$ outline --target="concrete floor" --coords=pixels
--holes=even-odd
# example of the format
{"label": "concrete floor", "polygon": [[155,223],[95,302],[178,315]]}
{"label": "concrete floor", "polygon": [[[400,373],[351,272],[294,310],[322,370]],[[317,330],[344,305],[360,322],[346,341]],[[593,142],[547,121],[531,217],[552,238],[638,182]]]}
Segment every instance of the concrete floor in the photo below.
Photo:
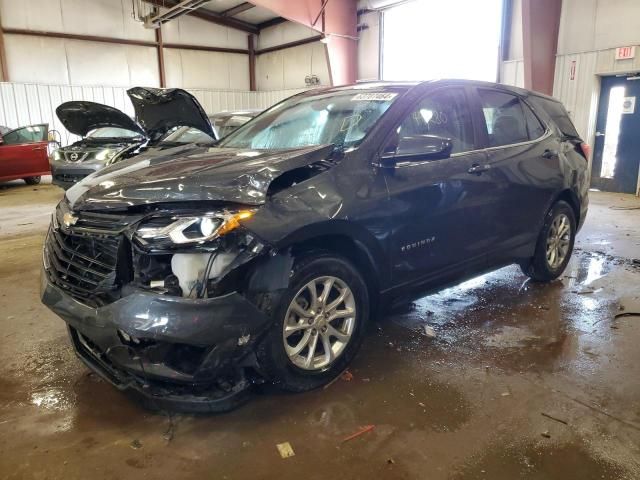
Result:
{"label": "concrete floor", "polygon": [[[513,479],[639,479],[640,467],[640,316],[614,317],[617,313],[640,311],[640,268],[631,261],[640,257],[640,201],[631,196],[593,193],[590,213],[572,261],[561,281],[548,285],[534,285],[512,266],[420,300],[373,327],[350,371],[354,378],[338,380],[326,389],[300,395],[260,394],[246,406],[226,415],[204,417],[159,415],[147,412],[87,371],[74,356],[67,340],[63,322],[39,304],[38,287],[41,247],[49,213],[63,193],[50,185],[30,187],[16,182],[0,186],[0,479],[233,478],[328,478]],[[289,441],[296,456],[282,460],[275,447]],[[366,424],[376,428],[346,442],[342,440]],[[424,335],[425,324],[434,328],[436,339]]]}

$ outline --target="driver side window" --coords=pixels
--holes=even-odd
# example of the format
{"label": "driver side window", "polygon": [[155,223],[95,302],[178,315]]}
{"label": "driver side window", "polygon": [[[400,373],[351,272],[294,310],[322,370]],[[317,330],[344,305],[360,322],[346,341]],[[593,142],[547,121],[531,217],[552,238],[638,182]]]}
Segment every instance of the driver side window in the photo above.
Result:
{"label": "driver side window", "polygon": [[14,130],[8,133],[3,136],[3,141],[5,145],[13,145],[38,142],[46,140],[47,131],[45,125],[33,125]]}
{"label": "driver side window", "polygon": [[435,92],[422,99],[414,110],[410,112],[400,126],[399,134],[400,138],[409,136],[422,135],[427,135],[445,138],[450,140],[453,146],[451,153],[459,153],[475,149],[470,108],[467,103],[466,96],[463,89],[455,88]]}

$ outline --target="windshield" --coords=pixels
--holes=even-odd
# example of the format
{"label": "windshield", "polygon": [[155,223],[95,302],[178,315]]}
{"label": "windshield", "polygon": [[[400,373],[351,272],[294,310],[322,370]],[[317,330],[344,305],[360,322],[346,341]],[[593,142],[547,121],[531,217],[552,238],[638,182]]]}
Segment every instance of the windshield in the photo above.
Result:
{"label": "windshield", "polygon": [[141,137],[140,133],[122,128],[114,127],[102,127],[93,130],[88,133],[87,137],[94,138],[130,138]]}
{"label": "windshield", "polygon": [[213,118],[212,124],[219,139],[225,137],[255,117],[256,114],[238,114],[229,116],[217,118]]}
{"label": "windshield", "polygon": [[365,91],[353,89],[343,91],[323,93],[311,96],[295,96],[273,107],[231,134],[218,145],[222,147],[262,149],[283,149],[326,144],[333,144],[344,148],[353,147],[359,144],[399,94],[399,90]]}
{"label": "windshield", "polygon": [[184,127],[177,127],[173,129],[160,140],[160,142],[177,143],[182,143],[186,144],[191,143],[211,143],[216,141],[205,133],[196,128],[183,126]]}

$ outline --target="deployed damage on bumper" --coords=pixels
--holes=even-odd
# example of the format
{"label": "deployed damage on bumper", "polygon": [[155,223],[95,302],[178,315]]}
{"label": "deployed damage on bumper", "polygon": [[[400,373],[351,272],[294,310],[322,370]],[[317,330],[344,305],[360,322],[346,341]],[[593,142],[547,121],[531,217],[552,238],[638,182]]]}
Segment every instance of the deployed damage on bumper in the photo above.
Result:
{"label": "deployed damage on bumper", "polygon": [[[214,152],[204,148],[172,163],[169,156],[139,157],[105,169],[69,190],[56,210],[44,246],[41,300],[67,322],[75,351],[84,362],[112,384],[141,396],[150,407],[202,411],[222,411],[232,408],[245,398],[248,385],[261,378],[252,350],[270,324],[265,312],[286,286],[293,259],[288,250],[283,251],[251,232],[250,222],[268,196],[284,186],[309,175],[331,154],[333,148],[324,146],[257,155],[238,150]],[[197,175],[198,181],[181,185],[174,180],[186,172]],[[246,162],[252,162],[252,173],[246,173]]]}

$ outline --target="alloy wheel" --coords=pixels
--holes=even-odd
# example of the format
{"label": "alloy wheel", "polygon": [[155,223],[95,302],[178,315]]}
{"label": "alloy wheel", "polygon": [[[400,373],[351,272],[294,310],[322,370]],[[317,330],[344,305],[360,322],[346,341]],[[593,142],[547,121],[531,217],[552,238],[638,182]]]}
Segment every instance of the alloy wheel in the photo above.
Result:
{"label": "alloy wheel", "polygon": [[555,270],[564,262],[568,254],[571,240],[571,224],[567,214],[559,214],[553,220],[548,233],[546,245],[546,254],[547,262],[550,268]]}
{"label": "alloy wheel", "polygon": [[350,341],[356,325],[356,305],[354,296],[348,285],[342,280],[333,276],[323,276],[311,280],[298,291],[288,307],[283,327],[283,339],[285,350],[291,362],[299,368],[310,371],[326,369],[342,354]]}

